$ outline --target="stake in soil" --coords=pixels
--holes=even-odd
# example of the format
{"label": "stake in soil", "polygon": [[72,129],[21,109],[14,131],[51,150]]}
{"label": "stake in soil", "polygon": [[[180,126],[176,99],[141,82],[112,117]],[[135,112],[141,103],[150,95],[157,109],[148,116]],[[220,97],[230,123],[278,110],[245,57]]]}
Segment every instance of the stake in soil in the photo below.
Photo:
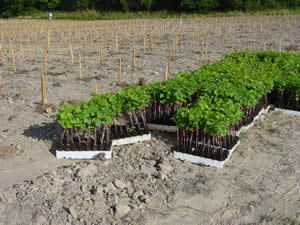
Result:
{"label": "stake in soil", "polygon": [[42,74],[41,77],[41,91],[42,105],[43,107],[45,104],[45,96],[44,81],[44,74]]}
{"label": "stake in soil", "polygon": [[44,63],[45,75],[47,75],[47,63],[48,59],[47,52],[47,48],[44,48]]}
{"label": "stake in soil", "polygon": [[119,60],[119,64],[118,77],[118,83],[116,84],[121,85],[121,69],[122,63],[122,59],[120,56]]}

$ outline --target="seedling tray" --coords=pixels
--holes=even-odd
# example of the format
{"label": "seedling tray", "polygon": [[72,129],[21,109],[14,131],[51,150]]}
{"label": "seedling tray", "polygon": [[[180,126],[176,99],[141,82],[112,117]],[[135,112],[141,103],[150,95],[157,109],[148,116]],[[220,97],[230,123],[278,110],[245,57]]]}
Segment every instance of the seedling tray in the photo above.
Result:
{"label": "seedling tray", "polygon": [[254,125],[255,121],[263,114],[268,112],[270,108],[270,106],[266,107],[268,108],[263,108],[258,114],[258,115],[254,117],[253,122],[246,126],[241,127],[237,132],[237,136],[240,136],[241,133],[245,132]]}
{"label": "seedling tray", "polygon": [[137,136],[129,137],[125,138],[115,139],[112,141],[112,146],[118,146],[122,145],[131,144],[139,142],[151,140],[151,133],[146,134]]}
{"label": "seedling tray", "polygon": [[299,111],[289,110],[279,108],[275,108],[275,111],[281,112],[282,113],[288,115],[300,116],[300,112]]}
{"label": "seedling tray", "polygon": [[104,154],[104,158],[109,159],[112,157],[112,146],[111,144],[108,151],[66,151],[56,150],[56,158],[59,159],[93,159],[98,158],[100,154]]}
{"label": "seedling tray", "polygon": [[122,145],[131,144],[144,141],[151,140],[151,133],[147,133],[149,134],[146,134],[130,137],[123,138],[117,139],[112,140],[112,144],[111,145],[107,151],[84,151],[80,150],[76,151],[66,151],[56,150],[56,157],[59,159],[64,159],[62,158],[69,159],[92,159],[97,158],[100,154],[104,154],[104,158],[109,159],[112,157],[112,150],[113,146],[118,146]]}
{"label": "seedling tray", "polygon": [[171,126],[165,125],[153,124],[149,123],[147,124],[149,129],[152,130],[156,130],[166,132],[175,132],[177,131],[177,127],[175,126]]}
{"label": "seedling tray", "polygon": [[186,160],[193,163],[203,165],[219,168],[223,168],[224,164],[229,160],[232,154],[240,143],[240,141],[238,141],[232,148],[228,150],[229,152],[229,153],[225,160],[221,161],[216,160],[199,156],[197,156],[189,154],[176,151],[174,151],[174,157],[178,159],[185,160]]}

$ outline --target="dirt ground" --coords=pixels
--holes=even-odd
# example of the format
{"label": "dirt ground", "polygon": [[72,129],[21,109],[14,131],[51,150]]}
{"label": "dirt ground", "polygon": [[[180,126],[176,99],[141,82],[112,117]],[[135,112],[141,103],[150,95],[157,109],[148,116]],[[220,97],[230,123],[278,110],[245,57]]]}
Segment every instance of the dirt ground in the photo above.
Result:
{"label": "dirt ground", "polygon": [[[224,169],[209,168],[174,159],[172,151],[175,141],[173,134],[153,132],[151,141],[126,146],[114,147],[112,160],[56,160],[55,155],[61,131],[54,117],[60,104],[68,102],[75,104],[82,100],[88,100],[96,83],[99,94],[117,90],[118,60],[122,55],[122,83],[134,84],[142,77],[148,83],[164,79],[169,52],[173,55],[169,77],[173,77],[180,71],[191,71],[207,63],[218,60],[228,52],[246,50],[286,50],[300,53],[300,16],[285,17],[247,17],[153,20],[97,21],[90,22],[19,20],[0,20],[0,72],[2,87],[0,105],[0,224],[143,224],[148,225],[173,224],[300,224],[300,152],[300,118],[269,111],[259,122],[242,136],[240,145]],[[40,75],[44,72],[44,49],[48,45],[48,74],[45,78],[47,110],[40,109]],[[80,79],[78,59],[80,53],[82,61],[82,79]],[[132,64],[133,47],[136,51],[135,66],[133,71]],[[12,51],[15,58],[16,74],[13,70]],[[74,56],[74,65],[70,53],[70,42]],[[104,62],[100,65],[100,45]],[[116,48],[116,38],[118,42],[118,52]]]}

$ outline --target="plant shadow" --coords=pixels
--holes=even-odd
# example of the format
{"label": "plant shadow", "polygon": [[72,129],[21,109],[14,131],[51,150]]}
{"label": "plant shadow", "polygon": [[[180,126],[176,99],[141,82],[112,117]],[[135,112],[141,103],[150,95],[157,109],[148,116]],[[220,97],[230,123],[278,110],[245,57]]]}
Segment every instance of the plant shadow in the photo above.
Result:
{"label": "plant shadow", "polygon": [[152,136],[158,139],[159,139],[165,143],[169,146],[170,146],[170,151],[173,152],[176,148],[177,139],[177,135],[176,132],[170,132],[154,131],[150,131]]}
{"label": "plant shadow", "polygon": [[61,128],[57,121],[52,121],[54,122],[32,125],[26,129],[24,131],[23,135],[27,137],[30,137],[34,139],[47,141],[52,144],[49,150],[55,157],[56,155],[56,150],[57,150],[59,146],[59,142],[61,134]]}

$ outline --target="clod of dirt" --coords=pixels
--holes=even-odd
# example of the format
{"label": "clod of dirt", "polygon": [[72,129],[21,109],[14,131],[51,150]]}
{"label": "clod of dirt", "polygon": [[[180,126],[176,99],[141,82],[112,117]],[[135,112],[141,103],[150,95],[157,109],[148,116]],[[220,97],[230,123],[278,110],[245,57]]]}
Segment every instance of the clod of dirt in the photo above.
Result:
{"label": "clod of dirt", "polygon": [[96,165],[92,164],[91,164],[86,167],[78,169],[76,176],[79,177],[84,177],[91,176],[95,175],[98,171],[98,169]]}
{"label": "clod of dirt", "polygon": [[39,104],[35,109],[35,111],[41,114],[46,113],[50,113],[55,112],[57,111],[57,107],[55,105],[51,104],[45,104],[44,106]]}
{"label": "clod of dirt", "polygon": [[2,159],[4,159],[2,160],[7,159],[16,155],[18,155],[22,153],[20,145],[15,146],[15,147],[11,145],[12,146],[0,146],[0,160]]}
{"label": "clod of dirt", "polygon": [[115,217],[120,218],[122,218],[130,212],[131,208],[126,204],[117,204],[114,209],[115,211]]}
{"label": "clod of dirt", "polygon": [[122,181],[118,179],[117,179],[112,183],[114,184],[116,188],[123,189],[127,187],[128,185]]}

